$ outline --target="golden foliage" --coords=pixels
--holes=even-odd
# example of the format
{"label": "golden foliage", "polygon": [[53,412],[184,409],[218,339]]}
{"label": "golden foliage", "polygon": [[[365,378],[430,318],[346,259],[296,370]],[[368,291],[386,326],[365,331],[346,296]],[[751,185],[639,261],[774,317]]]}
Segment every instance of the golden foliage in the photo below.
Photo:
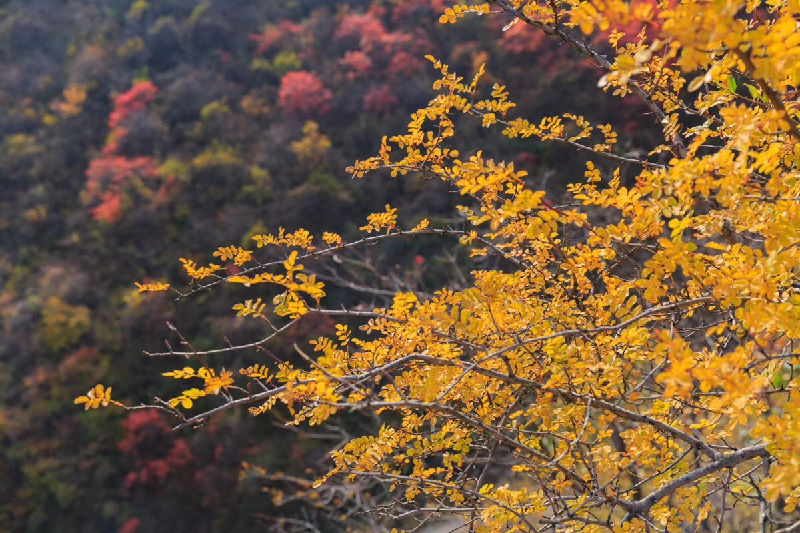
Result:
{"label": "golden foliage", "polygon": [[342,246],[343,242],[341,236],[335,233],[329,232],[324,232],[322,238],[325,243],[334,246]]}
{"label": "golden foliage", "polygon": [[312,168],[321,165],[328,153],[331,147],[331,143],[328,137],[320,132],[318,124],[313,121],[307,121],[302,130],[303,136],[300,140],[292,142],[290,146],[291,150],[297,157],[300,162],[307,167]]}
{"label": "golden foliage", "polygon": [[[479,88],[483,65],[469,84],[437,59],[429,58],[441,75],[430,103],[412,115],[405,133],[383,138],[378,155],[355,163],[350,171],[357,179],[377,170],[442,179],[461,194],[465,231],[431,228],[428,220],[404,232],[394,208],[370,215],[362,231],[376,233],[349,244],[328,232],[318,241],[306,230],[253,237],[260,250],[281,254],[233,276],[182,259],[193,281],[274,284],[280,292],[269,304],[259,298],[233,306],[239,315],[263,318],[273,332],[264,341],[205,352],[166,352],[189,357],[259,347],[309,313],[363,318],[359,331],[340,323],[333,337],[313,340],[313,358],[296,348],[303,363],[249,366],[236,377],[260,392],[236,386],[231,372],[205,375],[205,389],[190,389],[168,403],[188,409],[198,397],[218,393],[226,400],[214,413],[248,403],[252,414],[262,414],[280,403],[288,409],[292,424],[322,424],[344,409],[390,414],[373,434],[354,436],[331,453],[332,467],[314,486],[375,478],[389,490],[385,516],[446,512],[458,514],[482,531],[768,531],[797,529],[800,494],[800,378],[794,376],[800,339],[800,120],[797,86],[800,82],[800,3],[787,1],[681,1],[671,2],[495,0],[480,6],[453,5],[441,17],[443,24],[494,9],[565,43],[606,71],[598,86],[618,96],[640,99],[663,130],[663,141],[643,157],[621,152],[613,128],[570,113],[542,118],[508,117],[517,111],[506,87]],[[474,270],[468,289],[441,289],[428,298],[411,292],[396,293],[386,308],[329,310],[319,307],[325,286],[303,270],[311,260],[388,239],[418,234],[459,236],[472,255],[498,255],[497,266]],[[569,145],[588,156],[584,177],[569,186],[570,202],[559,206],[530,186],[525,173],[476,151],[463,157],[448,145],[463,115],[506,135]],[[612,48],[603,56],[587,44],[598,30]],[[103,403],[103,389],[78,399],[94,407]],[[188,418],[176,410],[182,426],[204,421],[210,412]],[[196,375],[189,367],[168,374],[181,380]],[[245,252],[225,247],[217,252],[225,260]]]}
{"label": "golden foliage", "polygon": [[376,213],[370,214],[367,218],[369,224],[358,228],[362,231],[370,232],[379,231],[385,228],[388,232],[396,227],[397,219],[396,209],[387,204],[385,207],[386,211],[383,213]]}
{"label": "golden foliage", "polygon": [[63,91],[63,101],[54,102],[51,106],[54,111],[62,118],[70,118],[76,116],[82,112],[87,96],[87,87],[80,84],[69,84]]}
{"label": "golden foliage", "polygon": [[240,247],[228,246],[230,247],[221,247],[215,252],[212,255],[219,258],[220,260],[225,261],[232,259],[236,266],[242,266],[246,263],[252,260],[252,251],[245,250]]}
{"label": "golden foliage", "polygon": [[162,282],[148,283],[142,284],[136,281],[135,285],[138,287],[138,292],[159,292],[167,290],[170,288],[170,285]]}
{"label": "golden foliage", "polygon": [[119,403],[111,399],[111,395],[112,387],[107,388],[100,384],[98,384],[93,388],[84,396],[77,397],[74,401],[75,404],[83,404],[85,409],[86,410],[93,409],[97,409],[101,406],[105,407],[111,404],[121,406]]}

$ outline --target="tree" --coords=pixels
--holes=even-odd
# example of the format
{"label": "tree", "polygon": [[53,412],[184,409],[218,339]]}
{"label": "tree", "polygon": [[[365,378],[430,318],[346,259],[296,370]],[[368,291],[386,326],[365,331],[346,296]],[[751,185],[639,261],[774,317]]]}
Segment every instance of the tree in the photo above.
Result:
{"label": "tree", "polygon": [[[168,196],[170,189],[174,189],[174,178],[162,176],[157,160],[151,156],[140,156],[130,157],[126,154],[121,154],[121,149],[130,133],[127,126],[132,119],[145,113],[148,105],[157,97],[158,88],[149,81],[138,81],[127,91],[114,97],[114,108],[108,119],[109,134],[102,152],[91,161],[86,171],[86,185],[84,193],[84,202],[91,204],[99,204],[90,209],[93,219],[113,223],[117,222],[122,218],[125,208],[123,199],[127,199],[126,189],[130,189],[156,204],[165,200]],[[156,182],[157,187],[146,183]]]}
{"label": "tree", "polygon": [[333,93],[324,86],[319,77],[314,73],[300,70],[287,73],[281,80],[278,97],[280,107],[288,113],[304,116],[311,116],[315,114],[324,114],[327,110]]}
{"label": "tree", "polygon": [[[470,84],[431,57],[442,78],[433,85],[438,95],[412,117],[407,133],[384,139],[378,156],[356,163],[350,170],[357,179],[380,170],[445,180],[463,196],[463,227],[435,227],[426,219],[411,229],[403,228],[394,207],[369,216],[359,239],[348,242],[328,232],[319,239],[302,230],[254,236],[259,252],[234,246],[217,249],[214,256],[237,267],[235,275],[221,263],[204,266],[182,260],[192,285],[177,294],[182,298],[225,284],[241,284],[255,296],[233,307],[241,317],[264,321],[268,336],[251,343],[198,351],[173,327],[181,346],[149,356],[185,357],[191,364],[164,375],[200,384],[168,401],[128,409],[160,409],[178,418],[177,429],[196,426],[225,411],[245,407],[256,416],[284,404],[292,425],[346,425],[347,412],[376,413],[384,424],[372,434],[352,435],[330,452],[331,468],[299,493],[355,515],[365,506],[373,510],[372,527],[412,526],[436,516],[456,515],[476,531],[794,531],[800,528],[796,507],[800,493],[800,379],[793,375],[800,356],[793,346],[799,337],[800,135],[796,86],[800,83],[798,4],[790,2],[711,2],[691,0],[658,3],[494,0],[488,4],[449,7],[440,20],[449,24],[471,13],[507,17],[510,24],[526,24],[562,42],[604,71],[598,86],[622,97],[640,99],[663,130],[665,141],[643,157],[619,150],[613,128],[570,114],[539,119],[512,118],[515,105],[502,85],[481,96],[482,65]],[[325,286],[307,271],[321,259],[382,242],[425,237],[460,240],[474,258],[496,256],[497,268],[475,268],[470,288],[455,291],[444,288],[429,297],[399,291],[385,307],[373,310],[324,308]],[[480,149],[464,159],[453,147],[457,120],[466,115],[513,138],[528,137],[569,145],[587,157],[585,177],[569,187],[570,198],[558,205],[528,186],[525,172],[487,158]],[[295,359],[278,359],[264,346],[309,316],[339,316],[335,338],[319,337],[309,349],[296,345]],[[225,355],[253,351],[260,357],[234,373],[223,368]],[[76,401],[90,407],[114,403],[100,385]],[[596,31],[608,32],[608,47],[594,48],[585,43]],[[165,282],[139,286],[145,292],[171,289]],[[634,39],[614,28],[645,27]],[[261,472],[276,482],[281,475]]]}

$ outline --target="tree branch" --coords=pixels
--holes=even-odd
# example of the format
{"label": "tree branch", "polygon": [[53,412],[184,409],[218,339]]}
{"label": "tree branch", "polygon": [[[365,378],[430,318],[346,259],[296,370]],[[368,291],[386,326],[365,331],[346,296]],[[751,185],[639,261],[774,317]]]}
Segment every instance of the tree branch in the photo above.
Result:
{"label": "tree branch", "polygon": [[[559,38],[569,46],[584,55],[590,58],[609,72],[613,65],[607,59],[576,39],[560,27],[554,28],[531,18],[505,0],[488,0],[505,11],[513,15],[527,24],[543,31],[546,35]],[[630,89],[654,114],[660,124],[667,117],[663,110],[656,104],[646,92],[634,83],[629,83]],[[678,157],[686,158],[687,150],[682,140],[676,134],[672,141]]]}
{"label": "tree branch", "polygon": [[646,497],[636,501],[619,501],[620,505],[633,515],[645,513],[654,505],[678,489],[720,470],[731,468],[746,461],[760,457],[769,457],[766,443],[752,446],[724,455],[717,460],[683,475],[666,484]]}

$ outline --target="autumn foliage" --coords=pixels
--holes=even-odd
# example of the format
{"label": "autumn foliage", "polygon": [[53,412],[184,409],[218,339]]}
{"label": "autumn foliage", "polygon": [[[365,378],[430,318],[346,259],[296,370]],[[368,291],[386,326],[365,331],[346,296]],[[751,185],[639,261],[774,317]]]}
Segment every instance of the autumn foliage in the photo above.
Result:
{"label": "autumn foliage", "polygon": [[[495,0],[488,4],[451,6],[439,18],[445,25],[470,16],[496,16],[559,41],[603,71],[596,90],[640,101],[663,135],[642,154],[621,148],[614,128],[571,113],[542,117],[521,116],[510,90],[499,84],[485,87],[486,66],[466,78],[435,57],[426,58],[439,74],[430,103],[412,115],[406,131],[383,139],[377,154],[347,169],[358,180],[379,172],[441,180],[458,195],[457,219],[407,222],[390,203],[358,223],[359,237],[349,240],[329,231],[316,236],[303,229],[254,234],[255,250],[233,244],[216,249],[209,264],[181,259],[190,286],[181,292],[164,284],[139,286],[146,293],[173,289],[180,299],[227,283],[251,296],[231,306],[238,316],[263,325],[264,336],[251,343],[199,350],[172,325],[177,345],[149,356],[175,359],[177,368],[162,375],[187,387],[177,397],[128,410],[158,410],[172,416],[177,429],[201,425],[223,412],[246,407],[253,416],[279,411],[292,427],[340,428],[343,438],[316,479],[304,480],[257,468],[247,471],[274,484],[295,482],[293,497],[275,488],[276,502],[303,500],[350,516],[346,528],[369,512],[368,529],[415,528],[432,517],[449,516],[480,532],[795,531],[800,525],[800,378],[793,376],[800,357],[793,344],[800,338],[800,115],[796,89],[800,81],[800,8],[792,2],[604,2]],[[327,285],[320,274],[327,258],[339,265],[359,251],[395,240],[460,241],[474,265],[466,286],[432,291],[399,290],[379,306],[326,307]],[[562,145],[586,158],[584,172],[568,186],[566,198],[548,198],[516,165],[489,158],[490,146],[458,147],[459,126],[470,119],[516,143],[525,138]],[[305,115],[324,112],[330,93],[315,74],[298,70],[283,77],[278,101],[287,112]],[[264,348],[309,316],[339,317],[334,334],[295,343],[293,355],[280,357]],[[338,36],[357,36],[364,55],[387,43],[384,29],[369,13],[344,19]],[[92,408],[115,402],[100,384],[78,401]],[[351,423],[353,412],[378,416],[375,427]],[[357,291],[361,280],[335,280]],[[602,53],[589,42],[605,35]],[[315,123],[307,123],[306,136],[319,135]],[[233,276],[222,264],[230,260],[239,268]],[[411,270],[424,263],[408,258]]]}
{"label": "autumn foliage", "polygon": [[318,76],[312,72],[300,70],[287,73],[282,79],[278,95],[278,103],[283,110],[288,113],[308,117],[325,113],[328,109],[332,94],[331,90],[326,88]]}
{"label": "autumn foliage", "polygon": [[302,28],[299,24],[286,20],[282,20],[277,25],[273,24],[267,25],[261,33],[251,35],[250,40],[256,43],[255,54],[260,55],[271,50],[285,39],[302,33]]}
{"label": "autumn foliage", "polygon": [[[342,510],[317,508],[301,497],[279,508],[261,489],[268,481],[252,472],[240,475],[240,461],[293,475],[314,477],[329,446],[343,437],[335,431],[330,441],[300,432],[275,431],[287,414],[279,409],[253,424],[245,410],[216,418],[200,431],[178,432],[195,458],[154,484],[125,484],[138,462],[167,457],[168,446],[124,454],[118,445],[129,437],[123,423],[128,416],[110,400],[134,406],[154,394],[168,403],[193,388],[206,394],[191,401],[194,412],[220,398],[199,379],[167,380],[160,373],[195,365],[195,361],[150,360],[144,371],[140,351],[162,345],[167,320],[198,349],[256,338],[265,322],[235,315],[230,306],[250,299],[269,304],[282,292],[256,295],[243,283],[179,305],[157,294],[140,293],[133,281],[150,290],[182,286],[178,256],[206,267],[207,251],[231,244],[252,251],[249,237],[298,226],[342,244],[357,238],[368,214],[388,203],[397,210],[399,227],[411,227],[426,215],[437,228],[454,219],[447,184],[423,180],[350,180],[344,167],[375,152],[384,133],[401,131],[407,116],[429,100],[437,74],[423,57],[431,53],[464,73],[486,61],[492,68],[482,87],[508,80],[525,116],[540,116],[557,96],[564,106],[600,122],[616,123],[617,100],[585,98],[592,81],[562,85],[555,80],[572,77],[577,57],[568,55],[553,79],[500,49],[501,17],[478,17],[467,32],[437,24],[446,0],[241,2],[233,6],[229,0],[117,0],[109,2],[14,2],[4,4],[0,62],[0,172],[3,184],[0,200],[0,374],[0,531],[169,532],[308,531],[302,523],[277,521],[305,516],[321,531],[334,530]],[[326,294],[320,305],[371,310],[400,288],[424,295],[468,282],[473,263],[454,238],[443,243],[430,236],[330,254],[296,274],[316,275]],[[557,195],[582,163],[567,151],[533,141],[523,148],[535,157],[519,157],[517,142],[494,144],[493,157],[516,161]],[[325,115],[286,113],[279,104],[280,81],[289,71],[312,71],[332,94]],[[264,346],[275,358],[299,362],[293,343],[308,352],[308,338],[333,334],[339,316],[306,313],[304,320]],[[336,35],[348,17],[368,14],[385,32],[362,50],[359,35]],[[460,148],[480,145],[487,131],[469,123],[459,134]],[[358,76],[343,60],[352,53],[364,54],[372,65]],[[396,74],[389,67],[402,52],[413,59],[414,74]],[[213,258],[221,275],[245,275],[233,258]],[[97,382],[107,385],[89,401],[75,406],[72,401]],[[225,359],[225,370],[240,385],[240,361]],[[640,150],[641,140],[620,134],[620,143]],[[242,358],[243,367],[270,364],[259,357]],[[345,283],[345,274],[358,287],[371,293],[353,293]],[[287,497],[296,494],[288,479],[281,488]],[[208,362],[222,380],[220,359]],[[348,489],[331,485],[332,495]],[[635,132],[654,135],[656,127]]]}
{"label": "autumn foliage", "polygon": [[123,122],[134,113],[145,111],[147,105],[153,101],[157,96],[158,90],[152,82],[148,81],[140,81],[135,83],[129,90],[118,95],[114,99],[114,109],[109,118],[108,122],[109,130],[114,130],[122,125]]}
{"label": "autumn foliage", "polygon": [[120,154],[120,146],[129,133],[125,126],[127,120],[137,114],[146,112],[148,105],[157,97],[158,89],[149,81],[141,81],[135,83],[129,90],[116,96],[114,100],[114,108],[108,119],[109,133],[101,153],[91,161],[86,172],[85,202],[92,205],[91,210],[92,217],[96,220],[112,223],[118,222],[127,208],[137,199],[142,198],[151,205],[165,202],[174,188],[175,180],[173,176],[163,176],[157,160],[151,156],[129,156]]}

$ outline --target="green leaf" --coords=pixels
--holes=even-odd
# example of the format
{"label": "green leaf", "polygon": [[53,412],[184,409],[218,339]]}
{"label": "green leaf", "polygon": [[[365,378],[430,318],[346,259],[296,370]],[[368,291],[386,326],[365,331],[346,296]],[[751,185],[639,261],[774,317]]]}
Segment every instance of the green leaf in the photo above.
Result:
{"label": "green leaf", "polygon": [[782,369],[777,371],[773,379],[772,383],[776,389],[782,389],[785,383],[784,375]]}
{"label": "green leaf", "polygon": [[728,90],[732,93],[736,93],[737,87],[737,83],[735,79],[732,75],[729,75],[727,79],[727,86]]}
{"label": "green leaf", "polygon": [[745,86],[748,90],[752,99],[757,100],[761,100],[761,96],[760,91],[757,87],[751,84],[745,84]]}

